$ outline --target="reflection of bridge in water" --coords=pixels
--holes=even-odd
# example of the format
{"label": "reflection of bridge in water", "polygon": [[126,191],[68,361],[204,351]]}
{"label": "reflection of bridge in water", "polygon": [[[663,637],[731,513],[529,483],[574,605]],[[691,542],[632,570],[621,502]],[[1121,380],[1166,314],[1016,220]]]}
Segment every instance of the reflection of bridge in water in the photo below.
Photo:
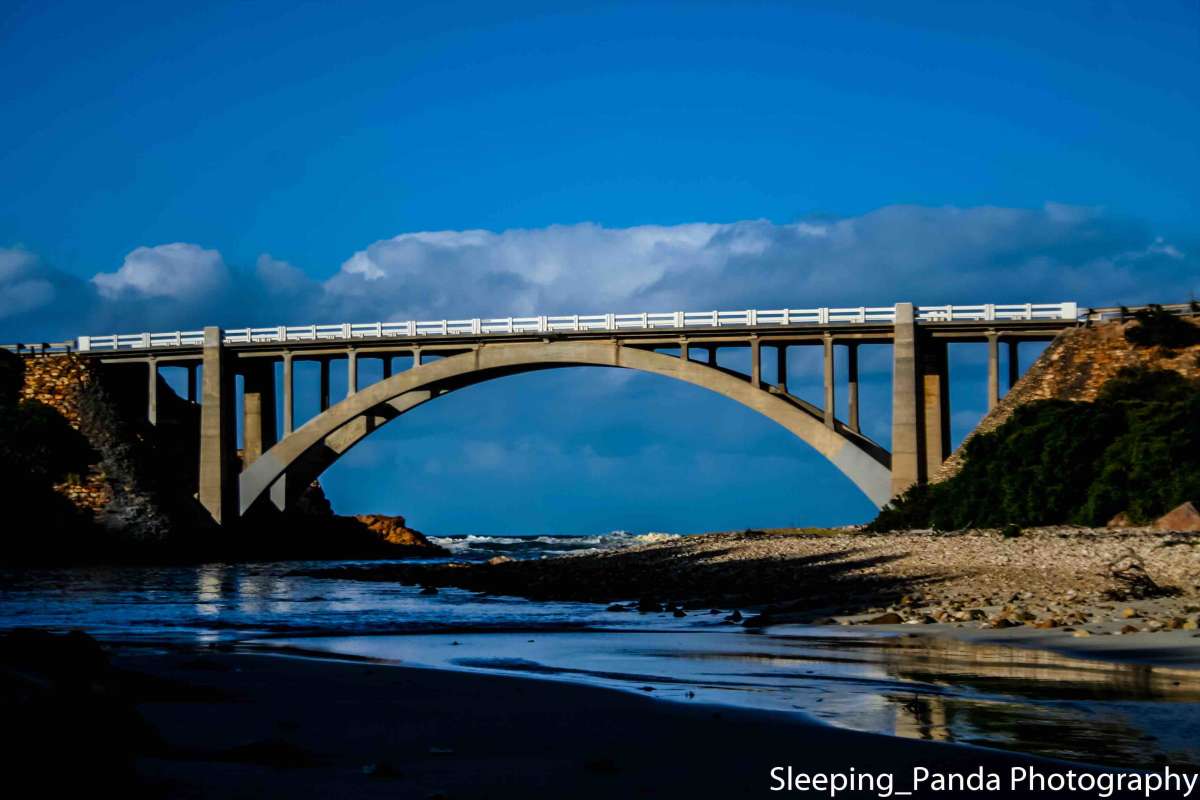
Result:
{"label": "reflection of bridge in water", "polygon": [[[1176,764],[1200,765],[1200,754],[1194,734],[1200,693],[1200,671],[1168,666],[1110,662],[1069,656],[1043,650],[984,643],[969,643],[946,638],[919,636],[866,644],[880,647],[880,663],[887,675],[914,683],[912,692],[888,695],[894,716],[894,734],[908,738],[981,744],[1054,757],[1137,768],[1167,758]],[[1148,713],[1159,709],[1170,730]]]}
{"label": "reflection of bridge in water", "polygon": [[[570,366],[597,366],[633,369],[679,379],[729,397],[773,419],[824,455],[877,505],[934,473],[950,452],[947,345],[972,341],[987,345],[989,407],[1000,396],[1000,344],[1008,346],[1009,386],[1018,378],[1017,347],[1023,341],[1048,341],[1080,320],[1075,303],[918,307],[904,302],[891,307],[756,310],[555,316],[390,323],[289,326],[81,337],[69,348],[105,364],[148,364],[147,412],[151,422],[157,421],[159,367],[186,367],[188,400],[201,402],[199,499],[218,522],[230,521],[263,503],[285,510],[331,464],[375,429],[425,402],[462,388],[509,375]],[[858,359],[860,346],[891,345],[893,366],[891,452],[865,435],[860,426]],[[791,347],[823,348],[823,402],[820,407],[789,392],[787,353]],[[299,426],[294,416],[294,364],[301,361],[317,362],[320,370],[319,414]],[[330,369],[333,361],[345,361],[348,395],[335,404],[330,395]],[[358,365],[363,358],[382,361],[382,380],[360,387]],[[749,354],[749,372],[740,372],[720,362],[719,353],[736,349]],[[843,389],[848,395],[847,419],[835,417],[835,394]],[[243,445],[239,468],[235,414],[240,401]],[[835,350],[846,349],[844,380],[835,374]],[[764,350],[773,357],[772,381],[763,380]],[[394,373],[395,359],[407,360],[408,368]]]}

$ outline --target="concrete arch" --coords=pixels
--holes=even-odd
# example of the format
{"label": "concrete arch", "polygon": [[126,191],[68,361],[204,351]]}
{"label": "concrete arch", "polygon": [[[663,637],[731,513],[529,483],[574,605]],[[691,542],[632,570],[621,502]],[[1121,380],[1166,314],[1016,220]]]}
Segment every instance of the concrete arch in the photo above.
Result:
{"label": "concrete arch", "polygon": [[772,419],[817,450],[857,485],[870,500],[880,507],[890,499],[890,455],[879,445],[839,424],[828,428],[812,406],[786,394],[752,386],[746,376],[665,354],[605,341],[555,341],[488,344],[402,372],[362,389],[318,415],[271,447],[240,474],[238,483],[239,513],[243,514],[267,495],[280,508],[357,442],[388,421],[442,394],[484,381],[528,371],[575,366],[601,366],[634,369],[681,380],[728,397]]}

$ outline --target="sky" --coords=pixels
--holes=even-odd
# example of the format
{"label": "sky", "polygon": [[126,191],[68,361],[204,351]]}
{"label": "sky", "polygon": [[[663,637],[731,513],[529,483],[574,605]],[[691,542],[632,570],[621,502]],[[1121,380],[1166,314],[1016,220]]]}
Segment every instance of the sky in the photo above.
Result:
{"label": "sky", "polygon": [[[563,313],[1074,300],[1085,305],[1185,301],[1200,294],[1200,3],[1192,2],[824,3],[203,3],[55,3],[0,0],[0,342],[200,327]],[[661,377],[597,369],[572,369],[508,378],[444,396],[373,434],[321,478],[339,512],[403,513],[415,527],[435,533],[592,533],[616,529],[688,531],[864,521],[873,509],[852,483],[787,431],[731,401]],[[985,410],[982,352],[957,346],[952,354],[953,433],[961,438]],[[888,443],[890,359],[885,347],[863,351],[865,430]],[[817,354],[795,353],[792,391],[820,399]],[[309,375],[302,375],[301,411],[315,403]]]}

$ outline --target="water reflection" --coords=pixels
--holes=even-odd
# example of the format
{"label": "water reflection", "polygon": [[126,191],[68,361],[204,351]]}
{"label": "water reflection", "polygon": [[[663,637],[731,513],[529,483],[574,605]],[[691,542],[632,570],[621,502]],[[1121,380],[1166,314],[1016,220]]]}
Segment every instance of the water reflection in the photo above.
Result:
{"label": "water reflection", "polygon": [[[674,700],[714,702],[803,713],[834,725],[917,738],[973,743],[1121,766],[1144,766],[1157,762],[1200,766],[1200,672],[1076,659],[1048,652],[907,636],[881,637],[845,629],[795,627],[752,633],[720,623],[720,616],[692,615],[678,621],[667,615],[608,612],[596,604],[540,603],[447,590],[429,597],[413,587],[300,577],[290,571],[323,564],[289,563],[158,568],[102,568],[0,571],[0,628],[23,626],[86,630],[100,637],[185,642],[239,642],[249,640],[439,667],[542,676],[624,688]],[[568,630],[572,628],[608,628],[604,632]]]}
{"label": "water reflection", "polygon": [[888,637],[857,635],[812,635],[822,629],[798,629],[752,635],[740,630],[616,631],[601,633],[558,633],[530,638],[523,634],[416,635],[283,640],[280,645],[382,659],[405,664],[528,675],[585,682],[649,693],[655,697],[801,712],[839,726],[906,737],[976,744],[1115,766],[1140,767],[1158,763],[1195,767],[1200,764],[1200,673],[1180,669],[1104,663],[1045,652],[920,637]]}

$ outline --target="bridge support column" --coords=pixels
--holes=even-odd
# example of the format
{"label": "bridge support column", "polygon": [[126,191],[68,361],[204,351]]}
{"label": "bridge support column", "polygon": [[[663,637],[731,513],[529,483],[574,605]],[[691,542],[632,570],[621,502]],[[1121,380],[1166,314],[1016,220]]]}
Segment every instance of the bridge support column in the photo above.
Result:
{"label": "bridge support column", "polygon": [[926,339],[920,344],[923,402],[922,416],[924,461],[923,479],[931,478],[950,454],[948,355],[948,345],[942,340]]}
{"label": "bridge support column", "polygon": [[752,336],[750,344],[751,354],[751,385],[756,388],[761,388],[761,350],[760,341],[757,336]]}
{"label": "bridge support column", "polygon": [[687,339],[681,339],[679,345],[680,357],[682,361],[686,362],[690,360],[689,343]]}
{"label": "bridge support column", "polygon": [[835,427],[835,403],[836,399],[835,392],[835,366],[832,334],[826,332],[823,338],[824,366],[823,372],[824,392],[824,424],[831,429]]}
{"label": "bridge support column", "polygon": [[157,359],[153,357],[148,359],[148,383],[147,388],[148,392],[147,417],[150,424],[157,425],[158,420],[157,416],[158,408],[158,376]]}
{"label": "bridge support column", "polygon": [[286,436],[292,433],[294,429],[294,403],[293,358],[291,352],[285,352],[283,358],[282,382],[283,400],[283,435]]}
{"label": "bridge support column", "polygon": [[357,352],[352,349],[348,351],[347,368],[347,396],[354,395],[357,391],[358,384],[357,373]]}
{"label": "bridge support column", "polygon": [[856,433],[860,432],[859,407],[858,351],[858,342],[851,342],[848,346],[847,370],[848,374],[848,424],[850,429]]}
{"label": "bridge support column", "polygon": [[389,353],[381,359],[382,363],[382,379],[389,379],[392,375],[392,357]]}
{"label": "bridge support column", "polygon": [[999,403],[999,347],[998,334],[994,331],[987,332],[988,364],[987,408],[990,412]]}
{"label": "bridge support column", "polygon": [[197,402],[197,364],[189,363],[186,367],[186,398],[188,402]]}
{"label": "bridge support column", "polygon": [[422,353],[420,348],[414,348],[412,352],[412,367],[414,368],[418,367],[422,365]]}
{"label": "bridge support column", "polygon": [[319,409],[322,413],[330,407],[330,359],[322,356],[319,360],[320,374],[319,397]]}
{"label": "bridge support column", "polygon": [[268,449],[276,443],[276,430],[274,363],[269,361],[264,364],[253,363],[244,372],[243,429],[244,444],[243,451],[243,467],[248,466],[256,460]]}
{"label": "bridge support column", "polygon": [[777,385],[780,391],[787,393],[788,370],[787,367],[787,347],[783,344],[779,344],[776,349],[777,361],[776,371],[777,373]]}
{"label": "bridge support column", "polygon": [[1008,347],[1008,388],[1010,391],[1020,377],[1019,364],[1019,356],[1018,352],[1019,340],[1013,338],[1009,338],[1007,343]]}
{"label": "bridge support column", "polygon": [[717,363],[717,347],[713,346],[707,348],[707,364],[714,367]]}
{"label": "bridge support column", "polygon": [[897,303],[895,307],[893,358],[892,435],[892,473],[891,490],[894,497],[920,480],[920,418],[921,408],[918,402],[917,328],[912,303]]}
{"label": "bridge support column", "polygon": [[222,330],[217,327],[206,327],[204,331],[199,482],[199,500],[218,524],[229,523],[236,515],[236,489],[232,462],[234,455],[233,399],[224,350]]}

